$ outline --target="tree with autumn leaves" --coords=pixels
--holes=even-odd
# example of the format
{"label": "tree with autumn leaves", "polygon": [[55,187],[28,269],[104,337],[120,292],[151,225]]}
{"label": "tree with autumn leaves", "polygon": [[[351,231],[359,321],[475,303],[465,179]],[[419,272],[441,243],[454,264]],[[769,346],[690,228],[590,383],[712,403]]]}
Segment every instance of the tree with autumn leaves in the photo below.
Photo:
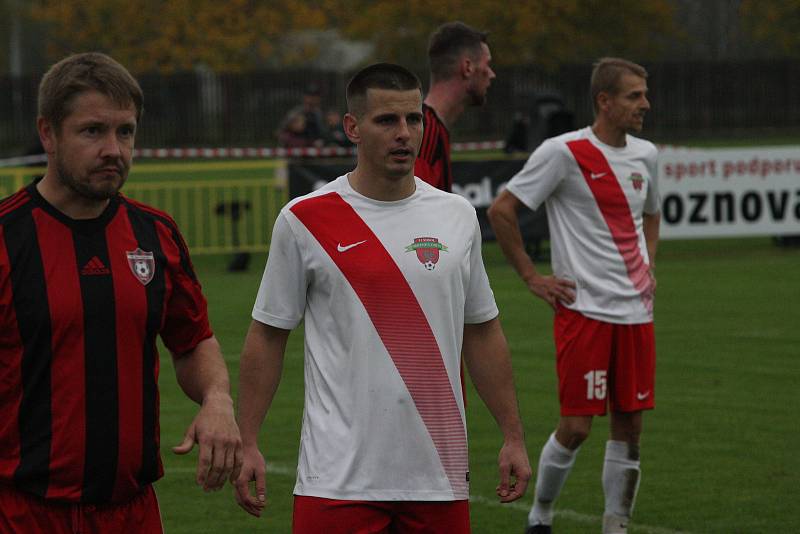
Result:
{"label": "tree with autumn leaves", "polygon": [[[359,0],[358,12],[362,15],[343,26],[350,35],[373,40],[381,57],[403,63],[412,63],[426,57],[428,36],[438,25],[449,20],[457,19],[489,32],[494,64],[500,65],[538,64],[544,66],[553,66],[560,63],[593,60],[599,55],[617,54],[642,59],[655,57],[659,51],[659,44],[672,36],[672,3],[667,0],[617,0],[612,8],[605,0],[544,0],[521,2],[506,2],[443,0],[407,0],[403,2]],[[375,24],[374,21],[390,21],[385,24]]]}
{"label": "tree with autumn leaves", "polygon": [[[302,28],[323,28],[327,22],[325,11],[306,2],[266,2],[246,0],[86,0],[77,1],[39,0],[31,4],[30,16],[49,25],[47,36],[47,53],[54,60],[74,51],[97,50],[106,52],[135,72],[169,72],[189,70],[201,64],[220,72],[236,72],[264,65],[276,52],[276,44],[283,33]],[[298,57],[287,57],[287,62],[297,61]]]}
{"label": "tree with autumn leaves", "polygon": [[800,0],[744,0],[741,7],[746,29],[760,42],[772,48],[781,55],[795,58],[800,57]]}
{"label": "tree with autumn leaves", "polygon": [[39,0],[32,3],[31,16],[48,24],[47,54],[54,59],[76,50],[98,49],[109,53],[136,72],[188,70],[201,63],[218,72],[243,70],[272,65],[288,66],[301,63],[317,52],[313,49],[290,50],[277,46],[283,36],[292,31],[337,28],[344,37],[374,42],[376,59],[419,65],[425,62],[428,34],[442,22],[457,19],[490,32],[496,65],[536,63],[547,66],[566,61],[577,61],[612,52],[642,58],[657,53],[658,43],[671,36],[672,4],[667,0],[618,0],[612,10],[604,0],[541,0],[533,2],[515,2],[448,0],[327,0],[286,2],[243,0],[133,0],[85,0],[70,2],[59,0]]}
{"label": "tree with autumn leaves", "polygon": [[[384,60],[419,66],[425,63],[428,34],[442,22],[457,19],[489,32],[495,65],[535,64],[546,68],[569,62],[588,62],[600,55],[620,55],[640,61],[668,59],[669,42],[686,37],[674,23],[678,0],[536,0],[517,2],[482,0],[300,0],[289,2],[270,0],[32,0],[15,4],[24,6],[24,15],[43,25],[48,58],[55,60],[74,51],[97,50],[108,52],[136,73],[185,71],[203,65],[217,72],[234,72],[267,67],[287,67],[303,65],[320,53],[313,44],[282,46],[285,35],[306,30],[337,29],[342,37],[373,42],[375,49],[373,60]],[[740,0],[741,23],[755,39],[770,44],[788,55],[798,55],[800,0]]]}

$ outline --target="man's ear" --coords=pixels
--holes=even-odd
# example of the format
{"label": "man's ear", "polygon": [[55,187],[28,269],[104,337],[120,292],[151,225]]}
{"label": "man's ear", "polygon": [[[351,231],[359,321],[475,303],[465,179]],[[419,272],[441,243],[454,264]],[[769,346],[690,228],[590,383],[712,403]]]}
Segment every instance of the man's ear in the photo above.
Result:
{"label": "man's ear", "polygon": [[42,146],[47,154],[51,154],[55,152],[56,138],[56,133],[51,123],[42,117],[37,117],[37,130]]}
{"label": "man's ear", "polygon": [[463,54],[460,61],[460,72],[463,79],[468,79],[472,76],[475,69],[475,65],[469,56],[469,54]]}
{"label": "man's ear", "polygon": [[596,105],[598,111],[607,111],[611,97],[608,92],[602,91],[596,96]]}
{"label": "man's ear", "polygon": [[344,115],[343,120],[343,128],[345,133],[349,140],[355,144],[360,144],[360,134],[359,129],[358,120],[355,116],[348,112]]}

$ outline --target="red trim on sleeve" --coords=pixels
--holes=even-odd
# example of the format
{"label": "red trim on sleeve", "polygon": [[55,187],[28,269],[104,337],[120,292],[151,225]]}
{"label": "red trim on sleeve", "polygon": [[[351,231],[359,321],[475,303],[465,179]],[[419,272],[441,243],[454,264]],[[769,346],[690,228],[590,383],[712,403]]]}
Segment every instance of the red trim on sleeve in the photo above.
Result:
{"label": "red trim on sleeve", "polygon": [[16,209],[31,199],[26,189],[22,189],[4,201],[0,205],[0,217]]}

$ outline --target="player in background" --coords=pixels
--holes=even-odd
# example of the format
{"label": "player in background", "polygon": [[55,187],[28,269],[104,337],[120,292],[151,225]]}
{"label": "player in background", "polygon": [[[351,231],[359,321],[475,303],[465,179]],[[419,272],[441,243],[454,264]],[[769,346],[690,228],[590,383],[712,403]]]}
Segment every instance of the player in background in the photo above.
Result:
{"label": "player in background", "polygon": [[[619,58],[603,58],[595,64],[590,82],[595,115],[594,125],[544,141],[489,209],[488,215],[504,254],[532,293],[555,309],[554,329],[561,414],[558,426],[544,446],[539,462],[534,503],[529,515],[528,533],[551,533],[553,505],[573,465],[580,445],[589,435],[593,417],[610,411],[610,439],[607,443],[602,478],[605,495],[604,533],[624,533],[632,512],[640,480],[639,440],[642,427],[642,411],[654,408],[655,345],[653,327],[654,268],[660,218],[655,145],[630,134],[641,132],[644,116],[650,107],[647,97],[647,73],[643,67]],[[516,214],[523,205],[534,210],[545,202],[550,230],[553,276],[540,275],[524,249]]]}
{"label": "player in background", "polygon": [[423,132],[422,98],[419,79],[403,67],[382,62],[359,71],[348,84],[345,132],[358,147],[356,169],[314,192],[291,201],[281,212],[275,224],[271,248],[240,362],[239,416],[244,446],[244,465],[236,487],[238,503],[249,513],[259,516],[266,503],[265,464],[257,443],[259,429],[279,384],[288,332],[305,320],[305,404],[294,505],[293,533],[422,532],[456,534],[469,532],[469,473],[460,362],[462,350],[472,380],[503,433],[503,444],[499,454],[500,482],[496,491],[502,503],[522,497],[531,473],[524,444],[507,344],[498,319],[498,312],[481,258],[481,238],[475,211],[464,198],[442,192],[413,176],[413,168]]}
{"label": "player in background", "polygon": [[430,87],[423,104],[425,126],[420,151],[415,164],[414,174],[438,188],[448,192],[452,191],[452,174],[450,154],[450,129],[468,106],[480,106],[485,103],[487,91],[495,74],[490,66],[491,55],[487,42],[487,35],[461,22],[450,22],[442,25],[431,35],[429,47]]}
{"label": "player in background", "polygon": [[164,474],[159,452],[158,357],[155,338],[158,334],[172,353],[178,382],[189,397],[202,405],[175,452],[184,455],[197,443],[200,449],[196,480],[206,491],[220,489],[228,478],[237,476],[241,461],[241,443],[235,420],[226,366],[209,325],[206,304],[181,235],[169,215],[119,195],[131,166],[136,130],[142,114],[143,98],[139,85],[123,66],[104,54],[86,53],[67,57],[50,68],[39,85],[37,129],[48,158],[46,175],[0,203],[0,531],[4,533],[90,534],[162,532],[160,512],[152,484]]}

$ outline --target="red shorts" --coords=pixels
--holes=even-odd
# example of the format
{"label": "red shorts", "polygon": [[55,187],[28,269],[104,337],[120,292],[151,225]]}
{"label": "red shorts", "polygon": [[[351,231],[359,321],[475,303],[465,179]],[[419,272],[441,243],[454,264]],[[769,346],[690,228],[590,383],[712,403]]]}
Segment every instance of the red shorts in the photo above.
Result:
{"label": "red shorts", "polygon": [[93,505],[46,501],[37,496],[17,490],[11,486],[0,485],[0,534],[123,534],[127,533],[148,534],[163,534],[159,508],[154,490],[150,484],[138,495],[127,502],[116,504]]}
{"label": "red shorts", "polygon": [[449,501],[359,501],[330,499],[296,495],[294,499],[293,522],[293,534],[317,534],[321,532],[328,534],[394,534],[417,533],[440,534],[470,534],[469,505],[467,500]]}
{"label": "red shorts", "polygon": [[555,314],[554,328],[559,384],[559,397],[562,416],[606,415],[607,406],[615,412],[632,412],[654,408],[655,358],[655,344],[653,323],[635,324],[615,324],[591,319],[578,312],[559,306]]}

